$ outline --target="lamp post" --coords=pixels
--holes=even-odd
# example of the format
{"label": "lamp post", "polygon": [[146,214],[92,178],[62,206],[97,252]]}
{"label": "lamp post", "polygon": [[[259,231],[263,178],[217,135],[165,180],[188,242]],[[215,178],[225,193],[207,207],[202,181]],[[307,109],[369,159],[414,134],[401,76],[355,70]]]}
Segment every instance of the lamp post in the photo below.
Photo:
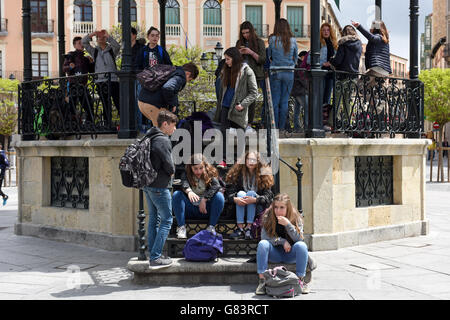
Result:
{"label": "lamp post", "polygon": [[214,49],[215,50],[215,54],[217,59],[218,64],[219,63],[222,57],[222,54],[224,49],[221,43],[219,42],[218,41]]}

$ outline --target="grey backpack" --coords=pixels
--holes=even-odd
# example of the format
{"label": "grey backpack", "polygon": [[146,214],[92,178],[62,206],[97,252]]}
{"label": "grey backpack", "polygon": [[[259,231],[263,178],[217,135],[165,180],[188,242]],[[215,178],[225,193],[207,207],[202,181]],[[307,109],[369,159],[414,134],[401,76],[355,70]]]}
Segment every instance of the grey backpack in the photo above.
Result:
{"label": "grey backpack", "polygon": [[123,185],[127,187],[137,188],[139,189],[150,185],[157,178],[157,172],[152,166],[150,157],[151,149],[151,140],[158,136],[164,135],[162,134],[156,134],[150,138],[148,135],[146,135],[129,146],[120,160],[119,167]]}
{"label": "grey backpack", "polygon": [[263,275],[265,279],[265,284],[266,294],[278,298],[283,298],[287,297],[291,298],[301,293],[301,287],[299,281],[299,279],[296,274],[292,272],[287,270],[284,266],[280,266],[273,269],[269,269],[264,272]]}

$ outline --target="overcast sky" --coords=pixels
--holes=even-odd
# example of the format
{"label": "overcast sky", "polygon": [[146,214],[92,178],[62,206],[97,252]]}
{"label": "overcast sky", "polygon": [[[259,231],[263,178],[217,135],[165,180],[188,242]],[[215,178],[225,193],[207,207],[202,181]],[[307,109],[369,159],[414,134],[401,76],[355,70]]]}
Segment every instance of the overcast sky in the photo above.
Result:
{"label": "overcast sky", "polygon": [[[382,0],[382,19],[385,23],[388,29],[390,37],[390,47],[391,53],[409,59],[409,4],[410,0]],[[351,23],[351,20],[356,21],[369,28],[371,23],[375,16],[375,0],[340,0],[340,12],[337,8],[334,0],[327,0],[332,6],[339,21],[342,27]],[[433,6],[433,0],[419,0],[419,46],[420,44],[420,34],[424,32],[424,17],[432,12]],[[367,44],[367,39],[360,34],[362,42]]]}

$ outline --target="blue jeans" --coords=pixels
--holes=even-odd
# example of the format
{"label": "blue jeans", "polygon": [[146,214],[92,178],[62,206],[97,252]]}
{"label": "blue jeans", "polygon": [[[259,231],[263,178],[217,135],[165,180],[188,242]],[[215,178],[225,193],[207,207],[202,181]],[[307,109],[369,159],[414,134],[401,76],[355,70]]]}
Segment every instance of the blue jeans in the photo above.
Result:
{"label": "blue jeans", "polygon": [[221,213],[224,207],[225,200],[223,195],[221,192],[217,192],[213,198],[206,203],[206,207],[207,213],[203,214],[199,211],[199,207],[192,204],[185,193],[182,191],[177,191],[173,193],[172,200],[172,204],[175,216],[176,217],[178,226],[181,226],[185,225],[185,218],[204,219],[209,219],[209,225],[215,226],[218,222]]}
{"label": "blue jeans", "polygon": [[292,90],[294,79],[294,73],[289,71],[287,72],[278,72],[270,76],[270,82],[272,98],[274,114],[275,125],[277,129],[284,130],[286,122],[288,111],[288,104],[291,90]]}
{"label": "blue jeans", "polygon": [[304,96],[299,96],[295,97],[294,102],[295,100],[294,113],[294,128],[297,132],[299,130],[301,125],[300,122],[300,112],[302,107],[304,111],[303,121],[304,119],[304,130],[308,129],[307,128],[308,118],[308,95],[302,95]]}
{"label": "blue jeans", "polygon": [[264,273],[264,271],[268,269],[268,262],[277,263],[296,263],[296,275],[300,277],[304,277],[305,276],[308,258],[308,250],[306,245],[303,241],[299,241],[292,245],[290,252],[286,253],[283,246],[274,246],[267,240],[261,240],[258,245],[257,250],[257,273],[260,274]]}
{"label": "blue jeans", "polygon": [[143,124],[143,116],[138,106],[138,99],[140,92],[142,88],[140,83],[136,79],[135,84],[136,104],[135,109],[136,107],[136,129],[140,132],[146,133],[147,129],[146,125]]}
{"label": "blue jeans", "polygon": [[[162,250],[172,225],[173,218],[172,217],[172,203],[169,189],[165,188],[159,188],[145,187],[143,190],[146,197],[149,210],[148,233],[148,247],[150,256],[150,260],[157,260],[161,255]],[[159,225],[157,224],[159,219]]]}
{"label": "blue jeans", "polygon": [[[245,206],[242,206],[236,205],[236,211],[237,223],[240,224],[244,224],[245,207],[246,209],[247,207],[247,223],[253,223],[255,217],[256,209],[256,203],[254,204],[249,204]],[[244,191],[240,191],[237,193],[237,197],[241,198],[245,196],[249,196],[257,198],[256,197],[257,195],[255,191],[250,191],[246,192]]]}
{"label": "blue jeans", "polygon": [[334,81],[334,76],[332,73],[328,73],[324,78],[324,85],[323,104],[330,104],[331,100],[331,96],[334,85],[335,79]]}

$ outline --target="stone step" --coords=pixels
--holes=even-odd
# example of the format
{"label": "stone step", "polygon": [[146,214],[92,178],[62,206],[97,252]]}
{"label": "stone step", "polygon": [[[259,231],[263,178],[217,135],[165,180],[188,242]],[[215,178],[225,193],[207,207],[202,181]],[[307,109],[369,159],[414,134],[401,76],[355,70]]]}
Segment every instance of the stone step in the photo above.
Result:
{"label": "stone step", "polygon": [[[258,240],[235,240],[224,238],[223,241],[223,252],[222,257],[243,257],[255,256],[258,244]],[[170,237],[166,239],[166,251],[168,256],[178,258],[183,257],[183,249],[186,243],[187,239],[179,239],[175,237]]]}
{"label": "stone step", "polygon": [[[157,269],[150,268],[148,260],[140,261],[136,258],[132,258],[127,265],[128,270],[134,273],[133,282],[137,284],[143,284],[159,286],[160,285],[195,285],[218,284],[222,285],[231,284],[255,284],[255,289],[258,283],[257,268],[256,262],[248,263],[249,257],[231,258],[220,257],[216,261],[210,262],[193,262],[187,261],[183,258],[173,258],[173,263],[168,267]],[[269,264],[269,269],[277,266],[284,265],[289,270],[295,272],[295,264]]]}

